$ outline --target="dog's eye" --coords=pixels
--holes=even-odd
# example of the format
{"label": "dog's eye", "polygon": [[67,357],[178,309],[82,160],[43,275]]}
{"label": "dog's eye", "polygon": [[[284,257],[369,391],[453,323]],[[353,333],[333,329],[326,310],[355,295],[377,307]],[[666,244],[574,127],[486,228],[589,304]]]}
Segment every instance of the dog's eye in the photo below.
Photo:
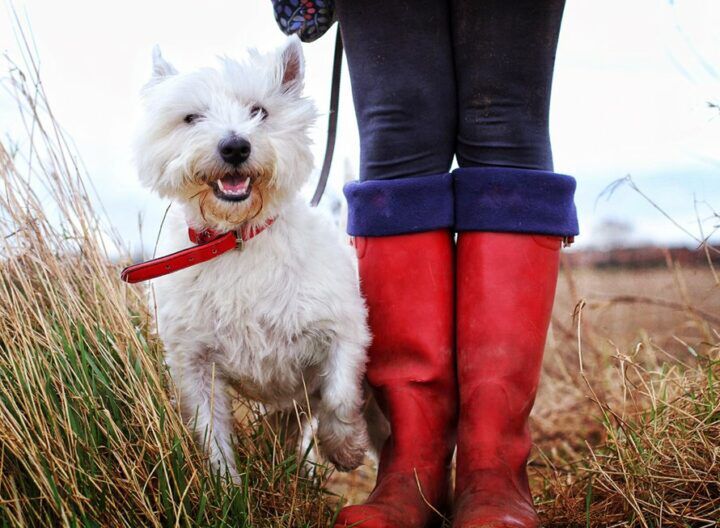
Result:
{"label": "dog's eye", "polygon": [[203,117],[201,114],[188,114],[184,117],[183,121],[187,124],[192,124]]}
{"label": "dog's eye", "polygon": [[258,114],[259,115],[261,116],[261,120],[264,120],[268,115],[268,114],[267,110],[263,107],[259,105],[255,105],[251,107],[250,112],[251,117],[255,118]]}

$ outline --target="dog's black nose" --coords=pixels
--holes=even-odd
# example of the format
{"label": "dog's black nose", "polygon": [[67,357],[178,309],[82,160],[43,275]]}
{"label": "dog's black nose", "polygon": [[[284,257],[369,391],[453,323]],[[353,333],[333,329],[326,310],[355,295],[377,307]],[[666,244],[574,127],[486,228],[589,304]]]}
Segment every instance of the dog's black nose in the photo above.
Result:
{"label": "dog's black nose", "polygon": [[218,148],[220,155],[224,161],[232,165],[236,166],[247,160],[251,151],[251,146],[250,142],[243,138],[233,135],[220,141]]}

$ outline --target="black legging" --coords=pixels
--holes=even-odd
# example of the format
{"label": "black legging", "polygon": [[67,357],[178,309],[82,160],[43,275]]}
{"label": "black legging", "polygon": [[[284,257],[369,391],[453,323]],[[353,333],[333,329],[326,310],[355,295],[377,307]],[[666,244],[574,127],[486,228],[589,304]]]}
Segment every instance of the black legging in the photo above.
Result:
{"label": "black legging", "polygon": [[360,180],[377,180],[447,173],[455,155],[461,167],[507,167],[553,170],[548,127],[549,104],[555,54],[564,4],[562,0],[337,0],[337,10],[348,59],[361,142]]}

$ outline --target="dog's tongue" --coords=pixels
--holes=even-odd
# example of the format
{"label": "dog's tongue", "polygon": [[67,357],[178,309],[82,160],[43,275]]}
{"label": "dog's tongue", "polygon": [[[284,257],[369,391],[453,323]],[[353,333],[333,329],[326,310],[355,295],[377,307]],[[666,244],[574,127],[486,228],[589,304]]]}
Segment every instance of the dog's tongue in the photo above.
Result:
{"label": "dog's tongue", "polygon": [[226,175],[218,181],[218,185],[221,191],[228,194],[243,194],[247,192],[250,181],[249,177],[237,175]]}

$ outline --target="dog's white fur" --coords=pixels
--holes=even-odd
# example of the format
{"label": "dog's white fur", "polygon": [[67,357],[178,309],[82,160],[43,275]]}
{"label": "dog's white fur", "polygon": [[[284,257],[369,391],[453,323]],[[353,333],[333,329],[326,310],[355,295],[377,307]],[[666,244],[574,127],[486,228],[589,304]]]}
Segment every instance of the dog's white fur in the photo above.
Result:
{"label": "dog's white fur", "polygon": [[[360,465],[367,447],[366,425],[362,416],[362,381],[369,337],[351,249],[341,242],[335,228],[300,198],[299,191],[313,169],[308,130],[317,114],[312,103],[302,96],[303,58],[299,40],[291,37],[279,51],[266,54],[251,51],[244,62],[223,58],[219,68],[180,74],[155,49],[153,78],[143,90],[146,113],[135,148],[140,179],[149,188],[175,203],[163,229],[160,254],[167,254],[189,246],[187,227],[232,230],[244,225],[258,226],[275,217],[274,223],[239,250],[233,250],[213,260],[155,280],[159,332],[167,350],[167,362],[179,394],[181,410],[205,446],[214,465],[236,476],[232,444],[232,415],[229,387],[271,409],[290,409],[309,400],[318,425],[317,436],[321,450],[339,469],[348,470]],[[218,153],[218,143],[229,134],[240,136],[251,142],[251,157],[236,170],[252,176],[252,195],[242,202],[229,202],[216,197],[208,185],[229,170]],[[187,115],[195,116],[191,124],[184,121]],[[257,105],[266,109],[267,117],[257,110]]]}

